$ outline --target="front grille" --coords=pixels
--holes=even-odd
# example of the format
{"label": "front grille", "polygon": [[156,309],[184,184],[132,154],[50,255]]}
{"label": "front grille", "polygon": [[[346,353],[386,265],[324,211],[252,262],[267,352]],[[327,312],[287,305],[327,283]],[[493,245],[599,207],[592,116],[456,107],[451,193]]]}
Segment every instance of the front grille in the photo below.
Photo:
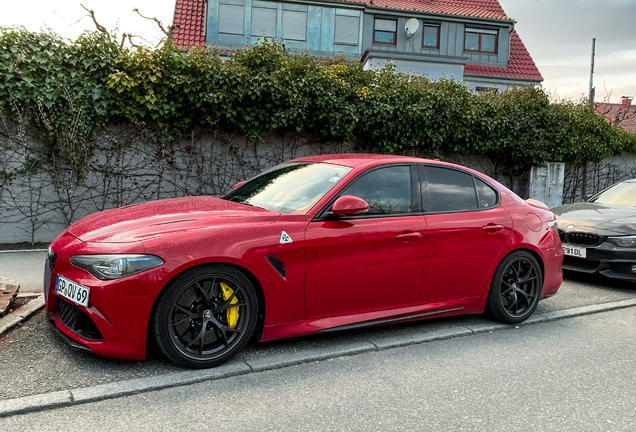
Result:
{"label": "front grille", "polygon": [[57,256],[49,247],[49,251],[47,257],[45,261],[44,274],[43,284],[45,299],[45,301],[48,301],[48,297],[50,286],[52,272],[55,266]]}
{"label": "front grille", "polygon": [[77,307],[59,298],[58,299],[58,315],[62,324],[70,330],[82,337],[86,339],[98,341],[104,339],[97,327],[87,314]]}
{"label": "front grille", "polygon": [[573,232],[567,233],[562,230],[558,230],[559,235],[560,239],[563,243],[572,244],[582,245],[587,246],[595,246],[601,243],[605,240],[604,237],[599,236],[594,234],[590,234],[577,232]]}
{"label": "front grille", "polygon": [[48,262],[49,271],[52,272],[56,262],[57,254],[54,252],[49,248],[49,251],[47,256]]}
{"label": "front grille", "polygon": [[600,243],[601,237],[597,235],[591,234],[579,233],[571,232],[567,234],[568,239],[568,243],[573,244],[578,244],[583,245],[592,246],[596,245]]}
{"label": "front grille", "polygon": [[565,266],[582,269],[587,270],[594,270],[598,267],[599,263],[595,261],[590,261],[583,259],[569,256],[565,256],[563,261],[563,265]]}
{"label": "front grille", "polygon": [[63,325],[72,330],[76,327],[80,311],[80,309],[63,300],[58,299],[58,311],[60,319]]}

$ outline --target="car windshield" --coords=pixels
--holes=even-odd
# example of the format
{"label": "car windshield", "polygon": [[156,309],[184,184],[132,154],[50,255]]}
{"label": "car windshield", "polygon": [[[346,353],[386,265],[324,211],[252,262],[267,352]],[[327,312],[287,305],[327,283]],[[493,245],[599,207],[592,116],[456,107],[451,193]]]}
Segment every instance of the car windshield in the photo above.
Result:
{"label": "car windshield", "polygon": [[304,214],[310,209],[343,178],[352,168],[342,166],[320,163],[285,163],[277,166],[259,175],[222,197],[226,200],[242,203],[278,212],[293,214]]}
{"label": "car windshield", "polygon": [[590,202],[609,205],[616,205],[636,207],[636,182],[627,182],[623,183],[620,183],[601,193],[597,196],[591,199]]}

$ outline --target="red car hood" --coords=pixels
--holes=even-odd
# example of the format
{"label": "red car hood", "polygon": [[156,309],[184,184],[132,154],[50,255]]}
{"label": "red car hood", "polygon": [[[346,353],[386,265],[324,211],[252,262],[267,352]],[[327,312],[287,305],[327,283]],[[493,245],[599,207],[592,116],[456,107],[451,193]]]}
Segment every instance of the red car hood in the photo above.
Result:
{"label": "red car hood", "polygon": [[83,241],[98,242],[131,242],[193,230],[201,230],[236,224],[265,224],[274,222],[280,214],[259,208],[206,196],[199,196],[156,201],[132,205],[93,214],[82,219],[70,226],[68,232]]}

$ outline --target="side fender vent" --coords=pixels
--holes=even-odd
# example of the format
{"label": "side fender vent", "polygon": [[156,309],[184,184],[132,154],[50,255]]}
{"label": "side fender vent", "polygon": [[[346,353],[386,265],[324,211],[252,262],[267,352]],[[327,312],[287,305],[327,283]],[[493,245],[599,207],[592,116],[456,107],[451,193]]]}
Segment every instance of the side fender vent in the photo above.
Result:
{"label": "side fender vent", "polygon": [[286,270],[283,262],[279,259],[273,256],[269,255],[268,254],[267,259],[268,261],[277,272],[284,278],[286,277]]}

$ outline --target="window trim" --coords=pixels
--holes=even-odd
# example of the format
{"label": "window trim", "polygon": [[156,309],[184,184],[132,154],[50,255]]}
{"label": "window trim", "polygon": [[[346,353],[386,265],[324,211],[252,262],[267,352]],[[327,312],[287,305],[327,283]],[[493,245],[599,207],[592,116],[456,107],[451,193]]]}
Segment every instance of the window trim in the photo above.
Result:
{"label": "window trim", "polygon": [[[488,181],[481,177],[467,171],[454,167],[444,165],[430,164],[418,164],[420,172],[424,172],[424,178],[426,181],[426,186],[422,188],[422,205],[423,215],[450,214],[492,210],[501,206],[501,194],[499,190]],[[475,179],[478,179],[482,181],[492,188],[496,192],[497,201],[495,205],[491,207],[481,208],[477,207],[473,209],[446,211],[426,211],[424,208],[424,204],[428,204],[429,209],[431,205],[430,194],[427,175],[426,172],[426,167],[431,167],[447,169],[457,171],[461,173],[470,175],[473,179],[473,182],[477,206],[479,204],[478,193],[475,183]]]}
{"label": "window trim", "polygon": [[[440,33],[441,26],[440,24],[430,23],[424,22],[423,26],[422,37],[422,48],[431,49],[439,49],[440,43]],[[435,46],[430,45],[426,45],[424,44],[425,38],[425,30],[427,26],[430,27],[437,27],[436,44]]]}
{"label": "window trim", "polygon": [[[499,35],[497,30],[491,29],[487,29],[471,28],[465,27],[464,47],[464,51],[473,53],[496,54],[498,53],[498,45]],[[484,34],[494,36],[495,39],[494,44],[493,51],[486,51],[482,49],[482,35]],[[471,34],[475,34],[479,36],[478,43],[478,49],[474,50],[466,48],[466,38],[469,33]]]}
{"label": "window trim", "polygon": [[[374,44],[378,44],[385,45],[396,46],[397,42],[397,36],[398,20],[392,18],[374,17],[373,45]],[[377,19],[388,21],[394,21],[396,30],[392,32],[393,34],[393,41],[391,42],[377,41],[376,38],[376,31],[375,24]],[[385,30],[379,30],[387,33],[391,33],[389,31]]]}
{"label": "window trim", "polygon": [[[421,204],[421,183],[417,166],[412,163],[396,163],[392,164],[385,164],[370,168],[361,172],[353,178],[339,190],[335,194],[314,217],[311,221],[342,220],[371,219],[396,217],[419,216],[423,215]],[[349,216],[342,216],[335,218],[331,212],[331,208],[337,199],[345,195],[346,190],[356,181],[364,175],[380,169],[401,166],[406,166],[410,168],[411,186],[411,212],[407,213],[385,214],[365,214]]]}

